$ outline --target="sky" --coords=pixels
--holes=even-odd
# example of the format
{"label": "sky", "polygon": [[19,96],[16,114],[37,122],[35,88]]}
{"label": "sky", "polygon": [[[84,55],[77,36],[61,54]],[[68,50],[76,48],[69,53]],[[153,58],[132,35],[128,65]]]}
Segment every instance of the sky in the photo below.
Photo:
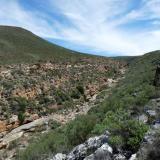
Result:
{"label": "sky", "polygon": [[107,56],[113,56],[132,55],[130,56],[140,55],[151,51],[160,49],[160,0],[0,0],[0,25],[9,25],[22,27],[31,31],[35,34],[49,41],[68,48],[78,51]]}

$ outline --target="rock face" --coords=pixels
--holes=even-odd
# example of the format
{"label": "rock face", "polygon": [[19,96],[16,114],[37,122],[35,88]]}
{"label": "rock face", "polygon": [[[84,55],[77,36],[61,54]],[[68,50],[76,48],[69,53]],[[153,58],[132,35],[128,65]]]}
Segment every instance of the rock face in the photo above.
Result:
{"label": "rock face", "polygon": [[60,153],[56,154],[51,160],[83,160],[111,160],[113,150],[112,149],[108,144],[109,133],[107,131],[106,133],[100,136],[93,137],[88,139],[85,143],[79,145],[74,148],[73,149],[68,155],[64,155]]}
{"label": "rock face", "polygon": [[9,133],[4,136],[4,137],[0,139],[0,149],[2,148],[6,148],[10,143],[22,137],[25,131],[26,133],[27,131],[30,132],[34,131],[37,128],[41,128],[39,127],[44,126],[47,124],[45,123],[49,121],[49,119],[45,118],[40,118],[42,119],[38,119],[30,123],[22,125],[22,126],[16,128]]}
{"label": "rock face", "polygon": [[154,84],[156,87],[160,87],[160,63],[157,67],[155,77]]}
{"label": "rock face", "polygon": [[112,147],[108,144],[109,132],[106,132],[106,133],[100,136],[93,137],[89,138],[86,142],[77,146],[67,155],[60,153],[56,154],[52,159],[49,160],[126,160],[126,158],[123,154],[119,153],[120,154],[114,154],[113,151]]}
{"label": "rock face", "polygon": [[[138,154],[136,154],[131,157],[135,157],[130,160],[159,160],[160,156],[158,159],[154,157],[156,157],[156,149],[158,152],[158,157],[159,155],[159,145],[157,147],[156,143],[158,142],[159,144],[158,140],[159,140],[159,136],[157,137],[159,129],[160,129],[160,125],[159,123],[155,123],[151,128],[146,134],[139,150],[137,153]],[[150,153],[151,155],[152,153],[154,158],[152,159],[153,158],[149,158]]]}
{"label": "rock face", "polygon": [[[160,140],[159,130],[160,132],[160,116],[159,112],[160,102],[160,98],[155,98],[157,99],[152,99],[150,104],[151,106],[146,111],[146,116],[147,114],[148,118],[152,118],[152,123],[151,123],[149,131],[145,134],[143,141],[137,153],[131,156],[130,160],[159,160],[160,158],[160,148],[159,150],[160,143],[159,138]],[[152,106],[152,111],[151,109]]]}

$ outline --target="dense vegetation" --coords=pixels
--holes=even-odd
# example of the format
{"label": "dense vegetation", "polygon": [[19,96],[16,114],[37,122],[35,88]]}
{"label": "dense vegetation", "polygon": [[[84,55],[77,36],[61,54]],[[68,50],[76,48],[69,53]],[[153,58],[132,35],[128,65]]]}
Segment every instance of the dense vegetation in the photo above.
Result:
{"label": "dense vegetation", "polygon": [[88,115],[82,116],[79,117],[62,128],[58,128],[41,137],[30,145],[24,152],[20,152],[17,159],[26,160],[31,160],[44,158],[44,157],[58,152],[62,152],[66,153],[74,146],[85,141],[89,136],[102,133],[107,129],[111,134],[110,143],[117,148],[121,148],[135,152],[138,148],[141,141],[144,135],[148,128],[148,126],[141,123],[133,118],[137,115],[143,113],[144,105],[153,97],[158,96],[153,85],[154,76],[157,63],[160,61],[160,52],[158,51],[156,52],[150,53],[135,59],[130,63],[125,79],[121,81],[117,87],[113,89],[112,94],[109,98],[104,99],[102,103],[91,109]]}

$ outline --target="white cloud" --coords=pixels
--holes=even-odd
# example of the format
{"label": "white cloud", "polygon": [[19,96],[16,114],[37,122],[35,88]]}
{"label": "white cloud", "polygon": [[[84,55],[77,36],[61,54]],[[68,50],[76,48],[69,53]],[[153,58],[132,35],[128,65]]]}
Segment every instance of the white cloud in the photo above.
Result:
{"label": "white cloud", "polygon": [[4,0],[0,0],[0,24],[3,25],[11,25],[23,27],[31,31],[40,36],[44,37],[48,37],[52,38],[53,37],[57,37],[57,35],[53,28],[43,17],[40,12],[33,12],[23,9],[23,7],[21,7],[18,0],[10,0],[8,1]]}
{"label": "white cloud", "polygon": [[[135,20],[146,20],[147,17],[152,18],[158,17],[159,11],[158,13],[157,5],[160,1],[156,0],[157,1],[151,0],[149,4],[148,1],[143,2],[143,7],[142,5],[139,9],[135,9],[128,13],[124,13],[128,7],[128,5],[132,1],[116,0],[101,0],[94,2],[94,4],[92,0],[77,0],[73,1],[69,0],[67,4],[65,0],[55,1],[60,10],[59,11],[65,15],[74,25],[74,28],[62,28],[62,32],[65,38],[64,39],[88,46],[97,50],[114,52],[115,53],[119,53],[125,55],[135,55],[139,54],[160,48],[159,43],[160,39],[157,35],[157,32],[153,34],[153,33],[149,31],[145,31],[127,32],[127,30],[123,30],[119,28],[119,25],[126,24]],[[123,18],[114,18],[115,16],[123,14]],[[52,1],[54,4],[56,3]]]}
{"label": "white cloud", "polygon": [[[160,49],[160,29],[158,29],[160,16],[160,0],[141,0],[141,7],[132,9],[128,13],[128,8],[131,3],[134,3],[134,0],[130,0],[126,1],[122,0],[59,0],[47,0],[48,4],[46,5],[46,9],[50,11],[54,16],[49,15],[43,11],[34,11],[23,9],[18,0],[11,1],[1,0],[0,3],[1,8],[0,11],[0,24],[16,25],[21,26],[30,30],[36,34],[46,38],[58,38],[62,40],[68,41],[72,43],[90,48],[93,50],[98,51],[115,53],[123,55],[136,55],[141,54],[148,51]],[[136,21],[148,20],[152,20],[157,19],[152,22],[153,28],[137,30],[124,29],[119,26],[123,25],[127,27],[128,23]],[[64,23],[54,17],[55,12],[64,16],[66,20],[70,25]]]}

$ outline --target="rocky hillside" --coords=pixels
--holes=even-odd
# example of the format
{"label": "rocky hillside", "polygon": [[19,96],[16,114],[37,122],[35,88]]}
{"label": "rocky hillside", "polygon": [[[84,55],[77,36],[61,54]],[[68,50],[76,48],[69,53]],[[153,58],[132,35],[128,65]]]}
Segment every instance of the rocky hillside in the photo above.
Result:
{"label": "rocky hillside", "polygon": [[17,149],[26,148],[30,143],[29,141],[33,138],[37,139],[43,132],[47,132],[67,123],[75,118],[79,115],[84,115],[97,103],[103,99],[102,92],[105,91],[109,91],[123,77],[127,63],[107,58],[76,53],[61,47],[51,44],[28,31],[21,28],[14,27],[0,26],[0,87],[0,155],[1,159],[6,159],[8,156],[13,158]]}
{"label": "rocky hillside", "polygon": [[[120,81],[110,92],[103,90],[97,97],[101,97],[101,100],[96,103],[89,111],[86,115],[79,116],[62,127],[59,127],[43,135],[38,139],[32,139],[33,141],[25,150],[21,150],[16,159],[28,160],[29,159],[41,159],[64,160],[103,160],[107,159],[112,160],[142,160],[141,156],[146,160],[150,160],[153,152],[154,160],[158,160],[158,148],[148,147],[144,146],[145,142],[149,143],[152,142],[151,146],[159,144],[156,137],[159,135],[159,96],[160,98],[158,82],[159,84],[159,78],[158,65],[160,61],[160,51],[155,52],[149,53],[143,56],[138,57],[131,61],[125,74],[125,78]],[[155,132],[154,128],[157,128],[156,132],[156,136],[154,139]]]}
{"label": "rocky hillside", "polygon": [[[157,147],[152,147],[160,145],[157,137],[159,137],[159,122],[160,74],[159,70],[160,58],[160,52],[156,51],[139,57],[127,57],[107,58],[77,53],[49,43],[28,31],[20,28],[1,26],[0,29],[0,92],[0,160],[4,160],[8,159],[13,160],[86,160],[136,160],[150,160],[151,159],[158,160],[159,157]],[[152,159],[152,152],[154,155]]]}

